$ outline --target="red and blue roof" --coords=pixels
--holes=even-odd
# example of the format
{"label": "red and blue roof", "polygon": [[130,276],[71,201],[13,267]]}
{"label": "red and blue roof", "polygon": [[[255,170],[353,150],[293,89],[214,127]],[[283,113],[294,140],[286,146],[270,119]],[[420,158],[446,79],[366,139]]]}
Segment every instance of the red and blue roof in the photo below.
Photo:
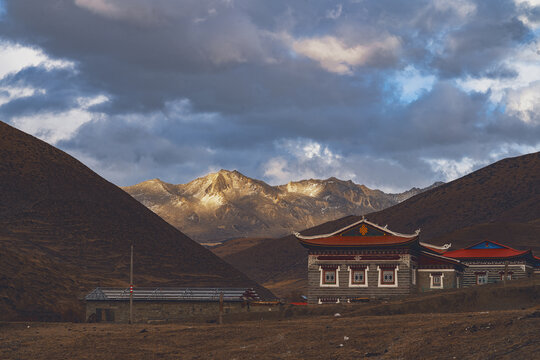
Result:
{"label": "red and blue roof", "polygon": [[493,241],[485,240],[464,249],[449,251],[445,252],[443,256],[459,259],[477,259],[481,258],[498,259],[505,259],[522,257],[531,254],[531,250],[517,250]]}

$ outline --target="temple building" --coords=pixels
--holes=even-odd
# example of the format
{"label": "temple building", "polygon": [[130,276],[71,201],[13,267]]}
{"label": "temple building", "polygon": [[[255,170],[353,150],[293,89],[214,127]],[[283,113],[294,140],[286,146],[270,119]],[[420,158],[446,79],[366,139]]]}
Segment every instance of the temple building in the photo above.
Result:
{"label": "temple building", "polygon": [[509,280],[524,278],[532,276],[539,267],[540,260],[532,255],[531,250],[517,250],[501,244],[491,241],[485,240],[464,249],[449,251],[444,252],[444,256],[459,260],[463,264],[467,265],[463,274],[463,286],[479,285],[501,281],[505,278]]}
{"label": "temple building", "polygon": [[429,290],[456,288],[461,287],[466,266],[460,261],[441,254],[451,246],[449,244],[442,247],[419,242],[419,229],[413,235],[401,234],[363,219],[331,233],[307,236],[299,233],[294,234],[301,244],[308,249],[308,303],[313,304],[353,302],[369,298],[384,298],[393,296],[406,295]]}

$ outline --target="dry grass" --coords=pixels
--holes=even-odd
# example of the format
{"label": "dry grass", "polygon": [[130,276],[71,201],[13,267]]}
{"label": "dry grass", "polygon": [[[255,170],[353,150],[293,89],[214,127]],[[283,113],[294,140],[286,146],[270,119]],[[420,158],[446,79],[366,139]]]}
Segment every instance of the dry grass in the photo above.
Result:
{"label": "dry grass", "polygon": [[0,352],[2,359],[213,359],[355,359],[368,357],[378,359],[528,359],[539,358],[540,342],[540,312],[537,308],[527,310],[446,314],[417,314],[386,316],[311,316],[302,318],[256,321],[245,321],[222,325],[208,324],[125,325],[107,324],[36,323],[1,323],[0,328]]}

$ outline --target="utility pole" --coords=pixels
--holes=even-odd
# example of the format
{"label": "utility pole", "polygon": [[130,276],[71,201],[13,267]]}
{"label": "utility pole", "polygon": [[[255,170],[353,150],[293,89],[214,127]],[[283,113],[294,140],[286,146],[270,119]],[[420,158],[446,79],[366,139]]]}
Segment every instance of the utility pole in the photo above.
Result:
{"label": "utility pole", "polygon": [[222,316],[223,312],[223,308],[224,296],[223,292],[220,293],[219,302],[219,315],[218,324],[221,325],[222,325],[223,320]]}
{"label": "utility pole", "polygon": [[130,271],[130,295],[129,314],[129,324],[133,323],[132,319],[133,313],[133,242],[131,245],[131,252]]}

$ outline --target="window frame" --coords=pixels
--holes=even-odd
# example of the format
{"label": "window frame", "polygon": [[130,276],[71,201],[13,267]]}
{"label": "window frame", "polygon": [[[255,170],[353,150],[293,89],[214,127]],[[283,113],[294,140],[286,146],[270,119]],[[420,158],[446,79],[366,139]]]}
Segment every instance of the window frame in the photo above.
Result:
{"label": "window frame", "polygon": [[[443,289],[444,287],[444,273],[440,272],[434,272],[429,274],[430,280],[430,288],[433,289]],[[440,280],[438,281],[440,282],[436,283],[436,279]]]}
{"label": "window frame", "polygon": [[[321,265],[319,266],[320,276],[320,287],[339,287],[339,274],[340,266],[338,265]],[[329,272],[334,272],[335,274],[334,279],[335,281],[331,283],[326,282],[326,273],[328,273]]]}
{"label": "window frame", "polygon": [[[367,265],[365,266],[348,266],[349,276],[349,287],[368,287],[368,267]],[[354,280],[354,276],[355,272],[362,272],[363,274],[363,282],[355,282]]]}
{"label": "window frame", "polygon": [[[475,272],[476,280],[476,285],[483,285],[488,284],[489,279],[488,274],[487,272],[477,272],[476,274]],[[485,282],[480,282],[480,278],[485,278]]]}
{"label": "window frame", "polygon": [[[391,285],[395,284],[395,269],[387,269],[383,268],[381,271],[381,283],[385,285]],[[387,277],[386,279],[387,273],[391,280],[387,280]]]}
{"label": "window frame", "polygon": [[[323,284],[328,285],[334,285],[338,282],[336,282],[337,278],[336,269],[323,269]],[[329,274],[333,274],[333,280],[331,281],[327,279],[327,275]]]}
{"label": "window frame", "polygon": [[[397,265],[388,265],[384,264],[386,265],[379,265],[377,266],[378,276],[378,287],[398,287],[398,276],[399,266]],[[392,271],[393,273],[393,281],[392,283],[384,281],[384,274],[385,272],[389,272]]]}

